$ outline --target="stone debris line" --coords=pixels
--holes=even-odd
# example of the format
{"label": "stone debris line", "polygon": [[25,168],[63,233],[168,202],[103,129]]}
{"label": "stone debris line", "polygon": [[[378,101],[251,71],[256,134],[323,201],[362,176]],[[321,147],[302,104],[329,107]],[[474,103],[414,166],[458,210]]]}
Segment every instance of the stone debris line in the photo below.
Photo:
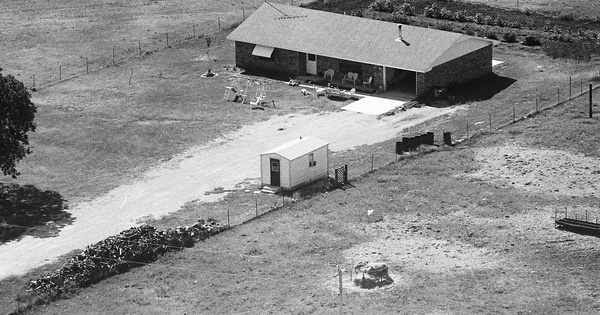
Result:
{"label": "stone debris line", "polygon": [[133,227],[116,235],[89,246],[81,253],[69,259],[63,266],[52,273],[31,281],[27,287],[27,291],[32,291],[38,294],[47,294],[51,296],[57,296],[68,291],[74,287],[84,287],[116,274],[123,273],[136,266],[156,261],[160,255],[185,247],[192,247],[194,243],[219,233],[227,228],[213,219],[201,220],[191,226],[180,226],[174,229],[160,230],[148,225]]}

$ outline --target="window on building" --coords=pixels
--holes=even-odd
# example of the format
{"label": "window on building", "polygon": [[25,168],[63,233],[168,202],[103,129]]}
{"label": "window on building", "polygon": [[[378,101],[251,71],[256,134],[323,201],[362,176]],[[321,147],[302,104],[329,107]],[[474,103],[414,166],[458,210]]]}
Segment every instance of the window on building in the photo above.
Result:
{"label": "window on building", "polygon": [[314,153],[310,153],[309,156],[309,167],[313,167],[316,166],[316,160],[314,158]]}

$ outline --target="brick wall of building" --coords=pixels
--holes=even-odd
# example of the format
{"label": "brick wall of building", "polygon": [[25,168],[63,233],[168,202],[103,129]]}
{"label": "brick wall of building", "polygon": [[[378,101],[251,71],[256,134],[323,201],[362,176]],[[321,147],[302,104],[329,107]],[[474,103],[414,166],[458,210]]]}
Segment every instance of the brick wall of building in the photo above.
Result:
{"label": "brick wall of building", "polygon": [[306,65],[304,68],[300,68],[301,60],[300,62],[301,57],[306,58],[304,54],[298,52],[276,48],[274,50],[270,58],[262,58],[251,54],[255,47],[255,44],[236,41],[235,43],[236,61],[236,66],[249,71],[261,71],[268,70],[276,73],[285,74],[294,77],[305,72]]}
{"label": "brick wall of building", "polygon": [[446,87],[452,84],[457,84],[472,80],[483,76],[492,73],[492,44],[485,47],[442,64],[435,67],[430,71],[426,73],[417,73],[417,97],[426,96],[431,92],[432,88],[439,87]]}

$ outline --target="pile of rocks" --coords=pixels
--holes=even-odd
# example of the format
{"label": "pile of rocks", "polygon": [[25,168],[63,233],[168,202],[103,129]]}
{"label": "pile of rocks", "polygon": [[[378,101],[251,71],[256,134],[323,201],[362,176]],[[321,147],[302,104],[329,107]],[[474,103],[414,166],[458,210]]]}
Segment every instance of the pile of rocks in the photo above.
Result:
{"label": "pile of rocks", "polygon": [[170,251],[179,250],[185,247],[191,247],[195,242],[203,240],[224,230],[226,226],[220,224],[211,218],[207,220],[200,220],[192,226],[180,226],[174,229],[160,230],[148,225],[131,228],[97,243],[90,245],[81,253],[69,259],[63,266],[52,273],[32,281],[28,285],[27,290],[40,294],[47,294],[51,296],[57,296],[78,287],[83,287],[114,275],[125,272],[134,267],[155,261],[158,257]]}

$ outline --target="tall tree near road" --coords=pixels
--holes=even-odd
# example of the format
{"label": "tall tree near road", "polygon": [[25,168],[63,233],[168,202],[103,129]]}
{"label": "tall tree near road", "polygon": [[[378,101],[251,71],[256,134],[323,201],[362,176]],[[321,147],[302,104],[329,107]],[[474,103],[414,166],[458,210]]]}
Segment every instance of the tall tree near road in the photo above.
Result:
{"label": "tall tree near road", "polygon": [[29,146],[28,132],[34,132],[36,127],[34,121],[35,114],[37,110],[36,106],[30,100],[31,95],[22,82],[18,80],[11,75],[3,76],[0,69],[0,168],[5,176],[10,176],[16,179],[20,174],[16,169],[16,164],[26,156],[32,152]]}

